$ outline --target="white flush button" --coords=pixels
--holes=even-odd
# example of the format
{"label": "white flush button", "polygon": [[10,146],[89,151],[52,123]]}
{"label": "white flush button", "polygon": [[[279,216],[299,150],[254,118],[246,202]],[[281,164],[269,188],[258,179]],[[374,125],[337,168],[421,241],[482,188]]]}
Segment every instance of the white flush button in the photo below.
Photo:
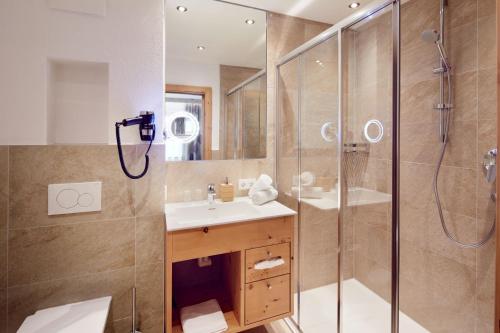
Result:
{"label": "white flush button", "polygon": [[93,197],[91,194],[87,193],[84,193],[80,195],[78,199],[77,204],[83,207],[88,207],[92,205],[93,201]]}
{"label": "white flush button", "polygon": [[61,191],[57,193],[56,200],[58,205],[63,208],[68,209],[75,207],[78,203],[79,194],[76,190],[72,189],[64,189]]}
{"label": "white flush button", "polygon": [[101,209],[101,192],[102,182],[87,182],[85,183],[51,184],[48,187],[48,215],[68,214],[85,212],[100,211]]}

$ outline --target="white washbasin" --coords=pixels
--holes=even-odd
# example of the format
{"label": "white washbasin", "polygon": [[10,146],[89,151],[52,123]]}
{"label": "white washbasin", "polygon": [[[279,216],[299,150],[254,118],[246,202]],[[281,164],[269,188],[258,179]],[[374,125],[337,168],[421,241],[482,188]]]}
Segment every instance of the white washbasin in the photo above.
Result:
{"label": "white washbasin", "polygon": [[181,218],[181,222],[188,223],[192,223],[198,221],[203,221],[209,219],[228,218],[235,219],[258,213],[258,211],[250,204],[246,202],[231,202],[225,203],[217,202],[213,205],[209,205],[208,202],[204,202],[199,205],[195,205],[188,207],[179,207],[175,210],[175,214]]}
{"label": "white washbasin", "polygon": [[248,197],[240,197],[231,202],[223,202],[219,200],[211,207],[207,201],[201,201],[181,203],[165,204],[165,214],[167,227],[167,231],[172,231],[233,223],[277,217],[295,215],[296,212],[275,201],[259,206],[254,205]]}

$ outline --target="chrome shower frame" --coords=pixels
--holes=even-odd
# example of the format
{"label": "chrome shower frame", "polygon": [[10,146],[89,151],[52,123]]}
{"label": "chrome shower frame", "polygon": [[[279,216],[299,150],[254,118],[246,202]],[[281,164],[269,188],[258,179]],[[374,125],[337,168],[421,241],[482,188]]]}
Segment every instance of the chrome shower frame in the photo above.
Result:
{"label": "chrome shower frame", "polygon": [[[392,141],[392,224],[391,287],[391,333],[399,333],[399,301],[400,251],[399,183],[400,167],[400,83],[400,18],[401,0],[379,0],[371,3],[362,11],[344,19],[287,54],[278,61],[275,68],[275,86],[276,100],[275,127],[278,132],[280,119],[279,108],[279,81],[280,67],[320,44],[337,35],[338,49],[338,66],[339,70],[338,77],[339,86],[338,91],[338,130],[337,151],[343,153],[344,143],[344,137],[343,128],[345,112],[342,99],[343,93],[342,58],[342,32],[375,14],[387,8],[392,8],[392,44],[393,52],[392,56],[393,70],[392,76],[393,80],[392,115],[393,124]],[[338,181],[339,188],[337,225],[338,229],[338,239],[337,250],[338,258],[337,277],[338,281],[337,304],[337,333],[343,333],[343,264],[344,260],[343,239],[343,217],[347,194],[344,179],[345,164],[341,153],[337,159]],[[276,184],[278,188],[279,158],[278,134],[274,143],[275,153],[275,174]],[[295,323],[291,318],[286,323],[300,332],[300,281],[297,281],[299,318],[299,323]],[[297,127],[299,142],[301,137],[299,124]],[[299,225],[300,223],[300,204],[299,205]],[[300,268],[300,257],[297,261]],[[300,118],[300,105],[298,113]],[[300,171],[300,160],[298,166]],[[300,203],[300,193],[298,199]]]}

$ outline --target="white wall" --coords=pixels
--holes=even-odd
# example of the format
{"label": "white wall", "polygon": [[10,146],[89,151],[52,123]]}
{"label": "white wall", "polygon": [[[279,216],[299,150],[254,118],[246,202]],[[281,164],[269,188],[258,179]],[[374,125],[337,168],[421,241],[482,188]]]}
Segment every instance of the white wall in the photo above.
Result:
{"label": "white wall", "polygon": [[[164,97],[163,79],[164,71],[163,29],[164,17],[163,0],[92,0],[92,6],[103,15],[89,14],[88,0],[75,0],[71,2],[74,12],[50,9],[48,5],[51,1],[35,0],[0,0],[0,46],[0,99],[2,103],[0,114],[5,121],[0,121],[0,144],[46,144],[48,136],[47,129],[47,88],[49,60],[54,59],[107,63],[109,67],[109,93],[107,122],[109,143],[115,143],[114,122],[137,114],[141,110],[147,109],[156,112],[158,126],[162,129]],[[123,142],[137,142],[137,128],[124,132]],[[161,142],[162,136],[157,134],[157,140]],[[85,14],[78,10],[85,10]]]}
{"label": "white wall", "polygon": [[[210,87],[212,88],[212,150],[219,150],[219,128],[220,106],[220,69],[218,64],[195,63],[176,58],[167,57],[165,67],[165,82],[169,84],[175,84],[199,86]],[[167,56],[168,54],[168,44],[167,46]]]}

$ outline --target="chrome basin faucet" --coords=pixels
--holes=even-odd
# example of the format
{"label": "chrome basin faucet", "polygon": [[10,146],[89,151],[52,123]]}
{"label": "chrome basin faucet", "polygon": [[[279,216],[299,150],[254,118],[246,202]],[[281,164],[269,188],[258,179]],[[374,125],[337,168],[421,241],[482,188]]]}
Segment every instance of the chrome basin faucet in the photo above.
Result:
{"label": "chrome basin faucet", "polygon": [[210,209],[215,209],[215,196],[216,198],[215,184],[211,184],[213,183],[209,184],[208,183],[207,190],[208,196],[207,198]]}

